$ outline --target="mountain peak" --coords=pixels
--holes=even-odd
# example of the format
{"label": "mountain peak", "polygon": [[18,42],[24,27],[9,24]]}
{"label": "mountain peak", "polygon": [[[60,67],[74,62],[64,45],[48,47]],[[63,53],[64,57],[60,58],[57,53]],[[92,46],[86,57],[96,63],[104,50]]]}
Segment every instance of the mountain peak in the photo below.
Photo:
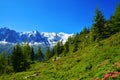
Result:
{"label": "mountain peak", "polygon": [[39,33],[38,30],[34,30],[33,33],[35,34]]}
{"label": "mountain peak", "polygon": [[34,43],[38,43],[39,45],[50,46],[54,46],[57,42],[61,40],[64,41],[64,44],[70,35],[71,37],[71,34],[67,34],[62,32],[58,33],[58,34],[54,32],[49,33],[47,32],[40,32],[42,33],[38,32],[38,30],[31,31],[27,32],[17,32],[6,27],[3,28],[0,28],[0,41],[2,41],[6,40],[6,42],[13,43],[18,43],[19,42],[20,43],[25,42],[32,43],[34,46],[35,44]]}

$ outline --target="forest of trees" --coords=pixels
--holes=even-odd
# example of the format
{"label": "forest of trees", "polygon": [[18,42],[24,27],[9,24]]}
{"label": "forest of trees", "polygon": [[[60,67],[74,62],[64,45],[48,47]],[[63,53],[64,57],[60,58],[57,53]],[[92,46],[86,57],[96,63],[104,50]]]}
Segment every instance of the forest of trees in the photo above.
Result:
{"label": "forest of trees", "polygon": [[34,48],[30,46],[26,43],[25,43],[21,46],[20,44],[16,44],[16,45],[13,49],[10,55],[8,55],[4,52],[0,54],[0,62],[1,60],[0,67],[0,72],[1,70],[0,74],[5,73],[9,73],[11,71],[15,72],[19,72],[27,70],[29,67],[30,69],[30,64],[32,64],[36,61],[42,61],[43,59],[43,54],[40,47],[38,47],[38,49],[36,53],[34,53]]}
{"label": "forest of trees", "polygon": [[[14,72],[19,72],[24,71],[30,68],[30,64],[34,64],[36,62],[46,61],[50,59],[51,57],[56,56],[65,56],[71,53],[75,53],[76,51],[81,49],[95,42],[99,42],[99,41],[109,37],[114,34],[120,31],[120,4],[119,2],[114,13],[110,18],[109,20],[106,20],[104,16],[101,11],[97,8],[96,8],[95,12],[95,16],[93,20],[93,24],[92,24],[91,28],[89,28],[85,27],[81,32],[73,36],[68,38],[67,42],[64,45],[61,40],[56,44],[54,48],[52,49],[48,47],[45,52],[46,53],[42,53],[40,45],[37,50],[37,51],[34,52],[34,48],[28,44],[26,42],[25,44],[21,46],[20,44],[16,44],[16,45],[13,49],[10,55],[7,55],[6,52],[4,52],[0,53],[0,74]],[[69,51],[72,49],[72,52]]]}

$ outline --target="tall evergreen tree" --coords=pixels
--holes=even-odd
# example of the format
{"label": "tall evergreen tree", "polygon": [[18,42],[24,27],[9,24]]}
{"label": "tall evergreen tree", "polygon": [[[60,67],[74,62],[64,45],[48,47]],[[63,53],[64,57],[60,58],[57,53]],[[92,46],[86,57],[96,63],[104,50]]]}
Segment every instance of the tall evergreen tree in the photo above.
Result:
{"label": "tall evergreen tree", "polygon": [[58,42],[56,46],[56,51],[57,57],[61,52],[60,42]]}
{"label": "tall evergreen tree", "polygon": [[79,46],[78,45],[79,42],[81,42],[80,39],[80,35],[81,34],[77,33],[74,38],[73,48],[73,52],[76,52],[77,51]]}
{"label": "tall evergreen tree", "polygon": [[31,56],[32,52],[31,54],[31,49],[28,43],[24,43],[22,47],[22,53],[24,56],[27,62],[26,64],[30,64],[31,62]]}
{"label": "tall evergreen tree", "polygon": [[105,25],[104,26],[104,30],[103,34],[104,34],[103,38],[105,38],[110,37],[111,33],[111,29],[110,24],[109,26],[110,21],[106,21]]}
{"label": "tall evergreen tree", "polygon": [[11,53],[11,61],[13,68],[14,71],[17,72],[24,71],[30,67],[30,59],[28,59],[27,51],[24,49],[27,49],[25,46],[23,51],[23,47],[22,49],[21,47],[18,43],[13,49]]}
{"label": "tall evergreen tree", "polygon": [[77,51],[79,47],[78,46],[78,42],[76,40],[73,45],[73,52],[76,52]]}
{"label": "tall evergreen tree", "polygon": [[50,52],[50,57],[53,57],[55,54],[55,48],[53,48]]}
{"label": "tall evergreen tree", "polygon": [[56,45],[55,48],[55,52],[58,57],[63,51],[64,49],[62,42],[59,41]]}
{"label": "tall evergreen tree", "polygon": [[34,49],[35,48],[31,47],[31,55],[30,53],[31,57],[30,55],[31,61],[34,61],[35,58]]}
{"label": "tall evergreen tree", "polygon": [[106,21],[101,11],[97,8],[96,10],[96,14],[94,20],[91,33],[92,33],[92,39],[91,37],[92,41],[96,41],[97,40],[98,41],[104,37],[104,33],[103,35],[104,30],[104,26],[106,22]]}
{"label": "tall evergreen tree", "polygon": [[113,34],[120,31],[120,1],[117,6],[114,14],[111,18],[110,22],[111,32]]}
{"label": "tall evergreen tree", "polygon": [[19,44],[17,44],[13,49],[11,55],[11,61],[13,68],[15,72],[19,72],[25,70],[24,66],[22,65],[24,65],[23,62],[23,57],[21,48]]}
{"label": "tall evergreen tree", "polygon": [[66,55],[69,51],[69,42],[67,41],[64,45],[64,55]]}
{"label": "tall evergreen tree", "polygon": [[7,68],[8,64],[7,56],[5,52],[1,52],[3,53],[0,53],[0,75],[6,73]]}
{"label": "tall evergreen tree", "polygon": [[38,61],[42,61],[43,59],[43,53],[42,55],[41,47],[39,46],[36,53],[36,58]]}
{"label": "tall evergreen tree", "polygon": [[88,28],[84,27],[83,31],[80,32],[80,34],[88,34],[90,32]]}
{"label": "tall evergreen tree", "polygon": [[50,57],[50,48],[48,47],[45,52],[45,60],[48,60]]}

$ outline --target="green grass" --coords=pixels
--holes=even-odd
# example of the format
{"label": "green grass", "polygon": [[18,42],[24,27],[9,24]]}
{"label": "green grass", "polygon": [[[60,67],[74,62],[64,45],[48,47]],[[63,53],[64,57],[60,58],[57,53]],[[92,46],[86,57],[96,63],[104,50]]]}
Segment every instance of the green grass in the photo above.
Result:
{"label": "green grass", "polygon": [[[85,80],[90,80],[98,78],[101,80],[103,79],[104,75],[108,72],[116,71],[120,71],[120,33],[118,33],[106,39],[101,41],[102,42],[92,44],[88,46],[81,50],[79,50],[73,54],[71,50],[69,55],[69,53],[65,56],[60,56],[62,57],[58,60],[57,61],[53,61],[53,58],[46,62],[44,62],[32,64],[30,69],[24,72],[14,73],[13,73],[9,75],[4,75],[0,76],[0,79],[3,80],[78,80],[76,79]],[[38,74],[35,76],[31,76],[35,74]],[[72,51],[72,47],[71,45],[71,49]],[[25,78],[28,77],[30,78]],[[117,63],[117,67],[116,65]]]}

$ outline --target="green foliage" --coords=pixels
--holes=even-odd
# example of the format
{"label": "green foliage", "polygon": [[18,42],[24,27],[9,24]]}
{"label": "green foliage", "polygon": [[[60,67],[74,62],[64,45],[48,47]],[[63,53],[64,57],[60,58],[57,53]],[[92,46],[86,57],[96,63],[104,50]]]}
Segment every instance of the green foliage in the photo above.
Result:
{"label": "green foliage", "polygon": [[78,45],[76,41],[74,44],[73,52],[76,52],[78,49]]}
{"label": "green foliage", "polygon": [[92,33],[91,36],[92,36],[91,40],[94,41],[98,41],[102,39],[103,39],[104,35],[105,37],[104,32],[104,26],[106,22],[106,21],[101,11],[98,10],[98,7],[96,10],[96,14],[94,20],[94,21],[91,32]]}
{"label": "green foliage", "polygon": [[115,33],[120,31],[120,26],[119,28],[120,22],[120,2],[119,2],[116,8],[114,15],[111,17],[109,25],[110,25],[111,29],[111,34],[115,34]]}
{"label": "green foliage", "polygon": [[32,52],[31,54],[31,49],[28,43],[24,43],[22,47],[22,53],[24,57],[27,61],[29,64],[31,61],[31,56]]}
{"label": "green foliage", "polygon": [[63,52],[64,48],[62,42],[58,42],[55,47],[54,50],[55,50],[55,54],[58,56]]}
{"label": "green foliage", "polygon": [[64,57],[69,51],[69,43],[67,41],[64,45]]}
{"label": "green foliage", "polygon": [[[23,46],[25,47],[21,49],[21,47],[18,43],[13,49],[11,55],[11,61],[13,68],[14,71],[17,72],[24,71],[29,67],[30,63],[29,64],[30,60],[29,62],[30,59],[28,58],[29,56],[28,57],[29,53],[27,53],[27,50],[24,50],[29,48],[27,46]],[[29,51],[28,50],[28,52],[29,52]]]}
{"label": "green foliage", "polygon": [[20,45],[18,43],[13,49],[11,55],[11,61],[13,68],[15,72],[18,72],[22,70],[22,67],[20,67],[21,65],[21,60],[22,62],[21,58],[23,57]]}
{"label": "green foliage", "polygon": [[[98,43],[96,42],[83,48],[84,49],[79,50],[76,52],[75,53],[64,56],[60,56],[58,60],[57,59],[53,61],[53,58],[51,58],[46,62],[44,62],[32,64],[30,69],[25,72],[16,73],[11,75],[0,76],[0,79],[9,80],[15,79],[18,80],[23,79],[21,80],[26,80],[26,76],[28,80],[49,80],[75,80],[79,79],[86,80],[94,80],[100,78],[98,79],[102,80],[105,74],[111,72],[118,70],[119,68],[120,63],[119,59],[120,53],[119,55],[120,49],[120,33],[118,33],[108,38],[103,40]],[[118,79],[119,80],[119,74],[116,79],[116,80]],[[117,70],[116,68],[117,65]],[[111,80],[113,79],[108,79]],[[49,50],[48,51],[49,53]],[[38,75],[35,75],[36,74]],[[34,75],[36,76],[33,76]]]}
{"label": "green foliage", "polygon": [[51,57],[50,54],[50,48],[48,47],[45,52],[45,59],[47,60]]}
{"label": "green foliage", "polygon": [[74,38],[73,48],[73,52],[76,52],[78,49],[78,43],[80,42],[79,37],[80,37],[78,33],[77,33]]}
{"label": "green foliage", "polygon": [[41,49],[41,47],[39,46],[36,53],[36,60],[41,61],[43,61],[43,55]]}
{"label": "green foliage", "polygon": [[[60,56],[59,59],[53,60],[54,56],[53,58],[47,58],[50,59],[46,62],[43,62],[39,63],[31,64],[31,68],[25,72],[14,73],[10,75],[4,75],[0,76],[0,79],[3,80],[14,80],[12,79],[19,80],[27,80],[25,79],[32,80],[68,80],[78,80],[76,79],[88,80],[95,79],[93,80],[100,78],[98,79],[102,80],[105,74],[109,72],[118,71],[119,71],[120,60],[119,55],[120,57],[119,51],[120,53],[120,33],[118,33],[108,38],[98,42],[95,42],[91,44],[84,47],[80,50],[77,50],[77,52],[70,54],[66,54],[66,56]],[[74,49],[73,48],[73,44],[70,43],[69,49],[70,49],[69,52],[72,51],[70,48]],[[83,34],[79,35],[81,38],[79,39],[80,41],[82,37],[84,39],[88,39],[83,37]],[[47,51],[47,52],[51,52],[49,48]],[[119,74],[116,79],[120,80],[119,79]],[[80,46],[82,42],[79,42],[79,44]],[[116,67],[117,64],[117,69]]]}
{"label": "green foliage", "polygon": [[9,68],[7,56],[5,52],[1,52],[3,53],[0,53],[0,75],[8,72],[8,66]]}
{"label": "green foliage", "polygon": [[[79,33],[81,34],[78,33],[72,37],[68,38],[68,40],[63,46],[62,42],[58,42],[54,48],[51,51],[49,47],[48,47],[45,52],[45,60],[47,60],[47,61],[33,64],[29,65],[32,67],[30,69],[25,72],[17,73],[16,73],[12,75],[11,76],[7,75],[0,76],[0,79],[4,79],[5,80],[9,78],[10,79],[21,80],[19,79],[24,80],[28,79],[33,80],[77,80],[99,80],[103,79],[104,75],[107,73],[117,71],[119,72],[120,70],[120,57],[119,59],[120,53],[120,28],[118,27],[120,22],[120,3],[119,3],[114,14],[111,18],[110,20],[106,21],[102,13],[102,12],[97,9],[96,10],[96,14],[94,20],[93,25],[91,29],[87,29],[86,27]],[[31,52],[33,52],[30,47],[29,45],[25,45],[22,47],[22,51],[20,46],[19,44],[15,46],[12,52],[11,59],[14,71],[16,72],[25,70],[29,67],[26,67],[26,63],[29,63],[31,59],[32,60],[33,60]],[[38,58],[36,59],[41,59],[41,51],[40,47],[39,47],[36,54]],[[117,80],[119,80],[120,79],[119,74],[116,79]],[[0,68],[1,68],[5,69],[2,64],[1,66]],[[109,78],[109,80],[112,80],[112,78]],[[2,61],[1,58],[0,56],[0,61]]]}
{"label": "green foliage", "polygon": [[30,50],[31,50],[30,58],[32,62],[33,61],[35,60],[34,48],[32,46]]}
{"label": "green foliage", "polygon": [[83,31],[80,32],[80,34],[88,34],[90,31],[88,28],[84,27]]}

